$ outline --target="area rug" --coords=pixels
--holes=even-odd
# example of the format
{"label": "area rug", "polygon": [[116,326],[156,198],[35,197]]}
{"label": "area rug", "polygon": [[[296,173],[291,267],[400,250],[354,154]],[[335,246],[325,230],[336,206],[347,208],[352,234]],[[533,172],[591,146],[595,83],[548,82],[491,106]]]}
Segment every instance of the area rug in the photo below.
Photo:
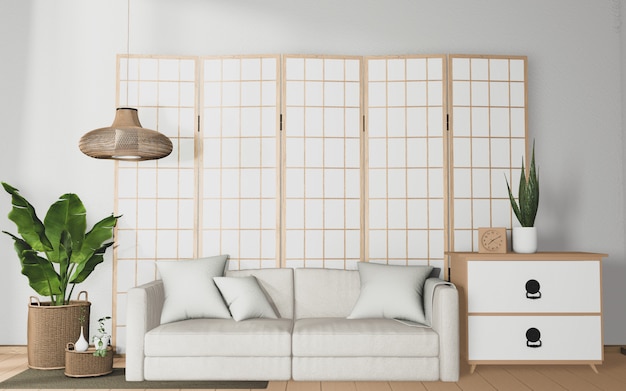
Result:
{"label": "area rug", "polygon": [[151,381],[129,382],[125,381],[125,369],[116,367],[111,374],[98,377],[78,378],[72,378],[64,375],[64,370],[40,370],[28,369],[0,383],[0,389],[263,389],[267,388],[268,382],[264,381]]}

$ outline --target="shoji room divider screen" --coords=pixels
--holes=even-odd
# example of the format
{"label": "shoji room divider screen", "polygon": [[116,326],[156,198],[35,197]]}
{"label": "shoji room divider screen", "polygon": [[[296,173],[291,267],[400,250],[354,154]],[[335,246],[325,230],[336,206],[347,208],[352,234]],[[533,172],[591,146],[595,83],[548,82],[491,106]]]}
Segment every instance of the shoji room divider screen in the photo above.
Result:
{"label": "shoji room divider screen", "polygon": [[284,192],[283,234],[284,242],[282,264],[287,267],[307,267],[354,268],[356,262],[361,259],[361,192],[362,173],[361,168],[361,89],[362,59],[349,57],[316,57],[284,56],[284,113],[283,148],[284,160],[283,180]]}
{"label": "shoji room divider screen", "polygon": [[131,287],[159,278],[155,261],[190,259],[219,254],[230,254],[229,268],[308,267],[355,269],[358,260],[401,265],[434,265],[444,276],[444,251],[474,251],[477,247],[477,227],[490,226],[512,227],[514,223],[504,182],[505,174],[516,192],[522,158],[526,155],[526,57],[517,56],[491,56],[425,55],[364,57],[282,55],[197,57],[144,56],[118,56],[118,106],[138,107],[142,125],[168,135],[175,146],[172,155],[157,161],[116,163],[116,213],[124,215],[117,225],[114,255],[114,341],[119,353],[124,353],[126,293]]}
{"label": "shoji room divider screen", "polygon": [[364,171],[367,185],[364,192],[366,207],[364,211],[366,231],[364,259],[391,264],[429,264],[443,269],[445,242],[444,230],[446,226],[444,196],[446,192],[446,174],[444,164],[446,157],[445,111],[446,93],[443,79],[446,65],[444,56],[366,57],[366,134]]}
{"label": "shoji room divider screen", "polygon": [[448,163],[450,193],[448,197],[450,242],[448,248],[452,251],[477,251],[477,227],[510,227],[518,223],[512,212],[506,186],[505,175],[511,185],[513,194],[517,195],[522,159],[527,155],[526,99],[526,57],[471,56],[449,56],[449,78],[448,87],[450,91],[449,108],[450,130],[449,134],[451,154]]}
{"label": "shoji room divider screen", "polygon": [[197,161],[199,182],[195,190],[199,207],[197,255],[201,257],[222,254],[230,254],[230,269],[279,267],[279,231],[280,191],[279,172],[280,155],[279,111],[280,60],[278,56],[253,57],[200,58],[200,107],[198,135]]}

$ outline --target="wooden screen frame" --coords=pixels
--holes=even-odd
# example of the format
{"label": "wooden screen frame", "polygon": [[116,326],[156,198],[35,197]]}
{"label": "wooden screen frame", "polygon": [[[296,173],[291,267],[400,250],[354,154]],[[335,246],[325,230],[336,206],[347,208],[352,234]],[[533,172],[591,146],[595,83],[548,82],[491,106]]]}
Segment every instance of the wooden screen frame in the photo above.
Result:
{"label": "wooden screen frame", "polygon": [[[469,136],[463,136],[469,139],[470,149],[474,139],[482,138],[491,141],[497,138],[509,140],[509,163],[508,167],[492,165],[492,155],[487,166],[477,166],[484,170],[489,170],[491,175],[496,171],[504,171],[510,185],[513,195],[517,196],[521,167],[521,159],[528,163],[528,115],[527,56],[491,55],[448,55],[449,122],[450,128],[449,147],[450,153],[448,165],[450,195],[448,199],[449,219],[450,228],[448,232],[450,238],[449,251],[461,252],[466,251],[478,251],[478,228],[493,226],[507,228],[509,239],[512,226],[519,226],[510,206],[504,183],[500,183],[500,187],[494,190],[493,183],[494,179],[490,175],[490,187],[489,196],[477,197],[471,196],[463,198],[472,202],[476,199],[484,200],[489,202],[489,221],[484,223],[476,223],[472,204],[471,227],[457,228],[455,218],[455,202],[457,195],[455,191],[455,170],[460,168],[455,162],[455,141],[462,137],[455,134],[455,119],[459,120],[455,114],[455,107],[486,108],[489,113],[488,136],[474,136],[471,129]],[[523,88],[523,105],[473,105],[471,101],[469,105],[455,105],[455,89],[454,60],[469,60],[469,79],[457,79],[460,81],[469,83],[470,100],[473,93],[471,90],[473,82],[487,83],[489,98],[491,100],[492,83],[503,83],[508,80],[509,104],[512,98],[510,84],[515,83],[521,84]],[[508,127],[509,137],[493,135],[492,110],[498,108],[508,108]],[[508,79],[496,78],[491,77],[491,61],[508,61]],[[478,77],[474,78],[471,67],[473,61],[487,61],[489,77],[485,79]],[[523,131],[517,130],[517,136],[512,136],[515,124],[511,114],[514,109],[523,110]],[[506,221],[501,220],[495,221],[493,204],[496,200],[506,207],[508,211]],[[463,245],[457,245],[458,238],[454,238],[458,231],[469,232],[472,237],[471,246]],[[523,68],[521,79],[511,79],[512,70],[511,65],[512,61],[522,62]],[[512,145],[515,140],[523,142],[522,156],[513,156],[514,149]],[[469,170],[473,170],[475,166],[472,160],[469,165]],[[473,183],[473,173],[470,178]],[[527,163],[526,170],[530,169]]]}
{"label": "wooden screen frame", "polygon": [[[261,159],[260,166],[246,167],[242,165],[241,144],[244,139],[254,140],[258,138],[260,143],[265,139],[274,138],[275,153],[273,170],[276,178],[274,190],[275,206],[275,225],[274,262],[270,262],[261,256],[257,267],[279,267],[280,235],[280,185],[282,181],[280,166],[281,147],[280,140],[280,106],[279,102],[281,77],[281,60],[279,55],[243,55],[239,56],[204,56],[200,58],[200,75],[199,80],[201,92],[198,104],[200,109],[197,154],[199,168],[197,193],[198,197],[198,227],[200,236],[210,229],[203,226],[204,210],[204,201],[208,199],[219,199],[221,212],[221,204],[224,200],[239,201],[238,209],[239,223],[238,227],[225,229],[221,224],[218,230],[238,231],[238,254],[230,254],[229,267],[233,269],[240,269],[242,261],[252,262],[247,258],[242,258],[240,253],[242,246],[241,237],[242,231],[254,231],[253,227],[249,229],[241,227],[242,206],[241,201],[255,198],[241,196],[242,171],[254,169],[265,170]],[[220,176],[220,184],[223,184],[224,170],[238,170],[238,181],[239,197],[222,197],[208,197],[203,192],[203,174],[205,170],[209,172],[210,167],[206,167],[204,149],[205,141],[210,140],[221,142],[229,139],[239,139],[239,145],[238,155],[239,165],[224,168],[223,163],[224,150],[221,144],[219,150],[220,164],[218,168]],[[207,118],[205,111],[210,108],[217,108],[220,112],[220,132],[224,131],[223,125],[225,108],[239,110],[239,131],[243,133],[242,112],[247,108],[258,108],[262,117],[263,108],[273,108],[274,127],[272,136],[264,134],[262,119],[259,120],[259,136],[241,135],[237,137],[225,136],[221,132],[219,137],[211,136],[205,133],[207,126]],[[240,96],[243,90],[242,83],[259,83],[259,106],[247,105],[240,101],[238,105],[224,105],[223,85],[229,83],[238,83]],[[224,71],[221,67],[222,77],[218,80],[207,80],[205,67],[208,61],[221,61],[221,66],[228,61],[240,62],[239,77],[227,79],[223,77]],[[219,95],[221,100],[219,105],[211,105],[205,102],[206,93],[205,88],[208,83],[219,83],[221,90]],[[245,61],[254,61],[259,60],[259,80],[244,77],[242,66]],[[263,105],[263,82],[274,83],[276,100],[274,105]],[[264,60],[275,61],[275,65],[273,75],[276,79],[266,78],[263,73]],[[262,226],[262,216],[259,216],[259,230],[261,236],[259,240],[261,254],[262,253],[263,231],[271,230]],[[212,255],[203,250],[203,239],[198,237],[198,254],[203,257]],[[220,238],[219,248],[213,251],[220,253],[227,253]],[[264,200],[272,197],[264,197],[260,187],[258,201],[262,204]],[[263,173],[259,173],[259,186],[262,187]],[[258,211],[262,214],[263,208]],[[259,151],[260,158],[263,153]]]}
{"label": "wooden screen frame", "polygon": [[[387,235],[386,257],[375,261],[393,264],[416,265],[431,265],[443,270],[445,262],[444,252],[448,249],[448,238],[446,234],[448,227],[448,209],[445,201],[448,197],[447,179],[448,145],[448,132],[446,126],[448,103],[446,83],[447,77],[447,61],[445,55],[404,55],[400,56],[365,56],[364,87],[365,85],[364,108],[367,113],[364,121],[366,125],[364,148],[364,197],[365,235],[370,235],[372,230],[370,226],[370,170],[374,170],[369,163],[369,148],[373,139],[384,139],[388,141],[399,137],[397,136],[389,137],[389,123],[384,137],[374,137],[370,132],[370,109],[385,109],[386,113],[398,107],[404,110],[405,121],[409,118],[408,111],[422,108],[425,113],[425,126],[423,135],[409,134],[412,130],[406,121],[404,135],[399,138],[405,140],[406,160],[405,167],[393,167],[405,170],[405,194],[404,201],[407,215],[410,200],[424,200],[427,204],[440,198],[442,202],[441,228],[435,229],[431,227],[430,213],[427,217],[427,228],[411,228],[407,217],[405,227],[397,229],[389,229],[389,213],[386,211],[387,228],[382,230],[388,234],[390,230],[405,232],[405,257],[390,259],[389,254],[389,239]],[[426,167],[411,167],[408,161],[409,156],[408,141],[423,139],[427,147]],[[426,197],[409,196],[408,185],[410,181],[409,170],[422,169],[426,171]],[[426,257],[411,257],[409,234],[416,231],[427,231]],[[370,105],[370,83],[384,83],[387,95],[385,105]],[[404,105],[389,105],[389,85],[394,83],[404,83]],[[423,104],[409,104],[409,85],[424,83],[425,100]],[[441,167],[430,167],[430,141],[441,138]],[[431,197],[430,180],[431,170],[441,168],[441,197]],[[370,61],[385,61],[385,69],[386,75],[384,80],[370,80]],[[441,256],[436,258],[431,255],[431,230],[442,231],[441,245],[443,250]],[[404,78],[393,80],[389,78],[389,61],[403,61]],[[407,67],[411,61],[424,61],[424,78],[410,78]],[[441,106],[440,135],[430,129],[430,110]],[[430,101],[429,91],[431,83],[440,82],[441,101],[438,105]],[[435,67],[432,72],[436,76],[430,77],[431,60],[440,60],[441,79],[436,78],[437,71]],[[370,238],[365,240],[365,259],[370,261]],[[391,166],[387,162],[384,169],[389,172]],[[389,200],[388,188],[384,199]],[[389,146],[386,146],[388,160]]]}
{"label": "wooden screen frame", "polygon": [[[287,146],[289,123],[288,107],[300,107],[304,110],[309,106],[304,101],[302,106],[289,104],[287,96],[288,82],[302,82],[305,86],[308,81],[318,82],[323,84],[329,82],[343,82],[345,87],[346,83],[353,83],[354,81],[345,79],[346,66],[345,61],[358,61],[359,105],[358,125],[359,145],[359,211],[360,215],[359,228],[359,257],[350,258],[351,262],[344,258],[342,262],[342,268],[357,268],[354,262],[363,260],[363,203],[362,199],[363,179],[363,127],[361,119],[363,115],[363,58],[359,56],[332,56],[310,55],[283,55],[282,103],[281,101],[283,123],[281,138],[282,151],[281,162],[282,179],[281,188],[281,267],[290,267],[286,241],[288,228],[286,219],[287,215],[287,187],[288,177]],[[327,79],[323,69],[321,79],[307,79],[306,72],[306,63],[320,60],[325,68],[326,61],[344,61],[344,80]],[[303,60],[303,80],[298,80],[289,78],[288,60]],[[303,231],[304,239],[303,258],[301,267],[307,267],[306,246],[307,229],[322,231],[322,245],[325,246],[325,225],[321,228],[307,228],[305,214]],[[325,256],[325,249],[322,248],[322,259],[314,258],[308,261],[312,263],[321,262],[321,267],[328,267],[328,261]],[[322,109],[342,107],[346,110],[353,106],[346,105],[342,106],[328,106],[323,102],[321,106],[314,106]],[[343,227],[344,234],[343,253],[346,254],[347,241],[346,236],[348,231],[355,230]],[[345,144],[347,139],[354,139],[354,136],[348,138],[344,127],[344,163],[346,158],[345,154],[347,146]],[[344,183],[344,223],[346,218],[346,213],[345,209],[346,201],[354,198],[347,198]],[[303,187],[305,194],[301,197],[304,204],[308,198],[306,194],[306,179]],[[316,136],[312,138],[327,139],[322,129],[322,136]],[[303,129],[302,140],[306,141],[307,137]],[[305,161],[302,169],[305,174],[307,167]],[[334,266],[338,266],[337,259],[332,259]],[[320,170],[326,171],[325,163]],[[322,196],[320,200],[327,200],[326,196]],[[322,98],[326,90],[322,89]],[[320,267],[320,263],[317,263],[315,267]],[[350,168],[344,167],[344,172]],[[294,258],[294,262],[299,261]],[[324,172],[322,180],[324,181]]]}

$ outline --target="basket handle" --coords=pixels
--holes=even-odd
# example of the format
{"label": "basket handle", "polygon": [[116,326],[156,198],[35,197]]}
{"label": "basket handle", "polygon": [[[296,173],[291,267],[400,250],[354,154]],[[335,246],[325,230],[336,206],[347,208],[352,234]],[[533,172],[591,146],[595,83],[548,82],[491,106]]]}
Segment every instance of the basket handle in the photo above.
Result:
{"label": "basket handle", "polygon": [[70,351],[74,351],[75,350],[75,346],[74,343],[70,342],[66,344],[66,350]]}
{"label": "basket handle", "polygon": [[85,298],[84,297],[84,301],[88,301],[88,295],[87,291],[80,291],[77,296],[77,300],[80,300],[81,294],[84,294]]}
{"label": "basket handle", "polygon": [[28,304],[33,305],[40,306],[41,304],[39,298],[38,298],[34,296],[30,296],[30,303]]}

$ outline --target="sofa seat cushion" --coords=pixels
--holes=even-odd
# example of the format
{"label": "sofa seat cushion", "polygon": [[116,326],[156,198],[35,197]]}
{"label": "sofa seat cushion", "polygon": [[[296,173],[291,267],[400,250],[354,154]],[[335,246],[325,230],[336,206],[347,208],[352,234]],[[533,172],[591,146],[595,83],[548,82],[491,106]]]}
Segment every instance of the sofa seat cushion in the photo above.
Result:
{"label": "sofa seat cushion", "polygon": [[291,356],[291,335],[293,323],[291,319],[250,319],[237,322],[232,319],[190,319],[177,322],[163,324],[151,330],[145,334],[145,355],[151,357],[170,357],[215,356],[230,357],[237,356],[260,357],[278,357]]}
{"label": "sofa seat cushion", "polygon": [[437,357],[439,352],[439,337],[431,328],[423,327],[412,327],[394,320],[378,318],[362,319],[328,318],[308,318],[295,321],[293,336],[293,357],[362,357],[366,356],[393,357]]}

